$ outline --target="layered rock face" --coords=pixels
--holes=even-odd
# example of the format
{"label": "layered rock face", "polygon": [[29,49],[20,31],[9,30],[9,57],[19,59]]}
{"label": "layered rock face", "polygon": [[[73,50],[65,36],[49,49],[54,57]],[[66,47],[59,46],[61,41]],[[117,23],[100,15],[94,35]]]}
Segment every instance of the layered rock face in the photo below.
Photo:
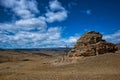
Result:
{"label": "layered rock face", "polygon": [[102,54],[110,52],[115,52],[116,50],[115,45],[111,43],[107,42],[106,41],[102,39],[102,34],[98,33],[100,32],[91,31],[86,33],[79,39],[78,40],[75,46],[74,47],[68,54],[69,57],[73,57],[76,56],[74,57],[85,56],[92,56],[100,54]]}

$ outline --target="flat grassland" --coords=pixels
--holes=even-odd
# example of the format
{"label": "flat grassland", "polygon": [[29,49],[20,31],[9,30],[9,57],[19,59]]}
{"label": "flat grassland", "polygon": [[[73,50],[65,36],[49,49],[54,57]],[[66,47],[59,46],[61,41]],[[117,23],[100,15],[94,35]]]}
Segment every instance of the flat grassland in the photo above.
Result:
{"label": "flat grassland", "polygon": [[75,62],[67,64],[67,62],[57,62],[57,59],[62,58],[62,55],[57,55],[55,56],[43,54],[40,53],[39,55],[37,54],[30,54],[18,52],[12,51],[0,51],[0,80],[120,80],[120,52],[116,53],[109,53],[97,56],[86,57],[82,57],[76,60]]}

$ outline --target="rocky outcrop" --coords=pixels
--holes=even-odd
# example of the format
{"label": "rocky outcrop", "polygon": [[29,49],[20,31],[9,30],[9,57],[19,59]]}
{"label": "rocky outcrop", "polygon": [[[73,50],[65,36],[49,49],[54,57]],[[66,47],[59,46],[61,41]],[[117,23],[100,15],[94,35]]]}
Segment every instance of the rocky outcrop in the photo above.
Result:
{"label": "rocky outcrop", "polygon": [[116,47],[119,51],[120,49],[120,43],[118,43],[117,45],[116,43]]}
{"label": "rocky outcrop", "polygon": [[100,54],[102,54],[110,52],[115,52],[116,50],[115,45],[111,43],[107,42],[106,41],[102,39],[102,34],[98,33],[100,32],[91,31],[86,33],[79,39],[78,40],[75,46],[74,47],[68,54],[69,57],[73,57],[76,56],[74,57],[85,56],[92,56]]}

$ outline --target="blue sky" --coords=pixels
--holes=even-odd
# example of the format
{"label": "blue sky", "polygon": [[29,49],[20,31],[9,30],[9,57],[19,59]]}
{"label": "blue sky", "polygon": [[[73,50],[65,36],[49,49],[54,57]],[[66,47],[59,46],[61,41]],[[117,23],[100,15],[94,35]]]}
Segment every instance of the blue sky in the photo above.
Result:
{"label": "blue sky", "polygon": [[84,33],[91,30],[97,31],[102,33],[104,39],[110,42],[117,43],[119,43],[120,41],[120,1],[118,0],[0,0],[0,48],[29,48],[58,47],[62,47],[66,45],[73,46],[78,38]]}

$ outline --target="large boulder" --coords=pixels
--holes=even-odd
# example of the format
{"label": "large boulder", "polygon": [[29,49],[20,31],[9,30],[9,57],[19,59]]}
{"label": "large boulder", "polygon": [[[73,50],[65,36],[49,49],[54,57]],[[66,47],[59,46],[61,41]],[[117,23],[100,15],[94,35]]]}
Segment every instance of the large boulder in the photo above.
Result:
{"label": "large boulder", "polygon": [[102,54],[110,52],[115,52],[116,50],[115,45],[111,43],[107,42],[106,41],[102,39],[102,34],[98,33],[100,32],[91,31],[86,33],[79,39],[78,40],[75,46],[74,47],[68,54],[69,57],[73,57],[86,56],[92,56],[100,54]]}

